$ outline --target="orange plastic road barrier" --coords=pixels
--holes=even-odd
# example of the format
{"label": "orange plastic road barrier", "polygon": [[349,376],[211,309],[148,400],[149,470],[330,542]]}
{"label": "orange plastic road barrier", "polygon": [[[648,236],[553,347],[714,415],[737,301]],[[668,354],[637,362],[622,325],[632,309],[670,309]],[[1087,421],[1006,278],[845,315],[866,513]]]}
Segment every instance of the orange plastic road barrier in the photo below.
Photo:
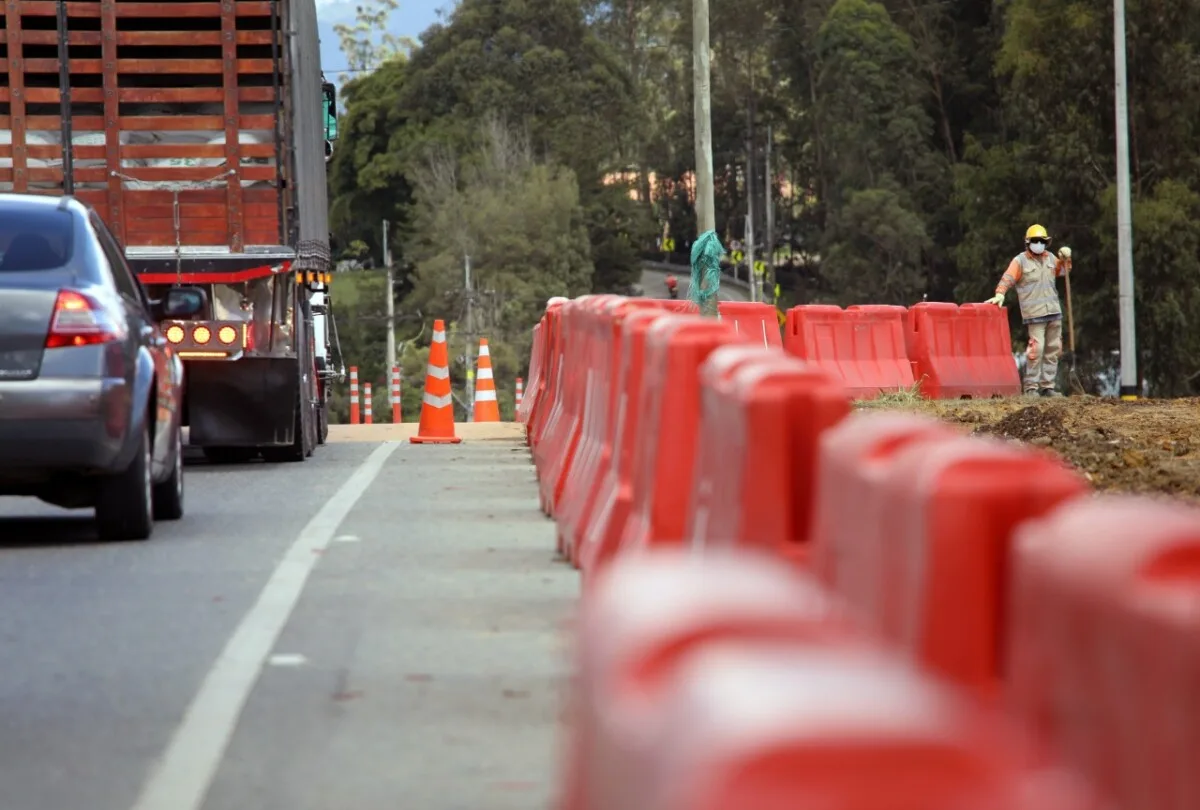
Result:
{"label": "orange plastic road barrier", "polygon": [[574,459],[580,435],[584,405],[588,387],[596,377],[591,366],[593,360],[595,336],[587,329],[592,313],[600,311],[611,301],[621,300],[621,296],[607,295],[584,296],[564,308],[563,373],[563,384],[557,419],[552,415],[544,440],[538,449],[544,473],[539,482],[540,497],[545,514],[555,516],[567,474]]}
{"label": "orange plastic road barrier", "polygon": [[613,455],[593,497],[594,505],[589,517],[582,524],[580,544],[575,556],[582,573],[585,588],[593,575],[615,555],[632,505],[635,449],[641,429],[643,412],[640,406],[645,372],[645,346],[647,334],[654,324],[667,319],[687,318],[691,316],[664,313],[658,309],[630,313],[625,316],[621,344],[621,374],[615,382],[619,397],[614,408],[616,418],[613,442]]}
{"label": "orange plastic road barrier", "polygon": [[699,442],[689,502],[689,518],[684,538],[698,547],[704,544],[696,540],[697,535],[707,536],[708,516],[719,494],[714,488],[724,477],[718,478],[713,475],[713,469],[722,469],[724,462],[718,450],[722,446],[709,432],[717,420],[723,419],[724,404],[718,390],[737,370],[746,365],[761,363],[764,359],[776,357],[778,353],[752,342],[724,345],[712,352],[698,371],[701,415],[699,429],[706,440]]}
{"label": "orange plastic road barrier", "polygon": [[586,387],[581,432],[575,459],[565,473],[563,491],[556,509],[557,547],[572,563],[577,564],[578,531],[591,507],[602,473],[601,467],[610,458],[615,420],[613,413],[617,399],[622,324],[625,314],[640,310],[663,310],[656,300],[632,298],[610,301],[599,310],[587,313],[585,327],[589,333],[590,357],[588,363],[590,383]]}
{"label": "orange plastic road barrier", "polygon": [[787,312],[784,346],[789,353],[829,371],[842,380],[855,400],[870,400],[885,392],[912,388],[914,384],[913,368],[906,351],[904,326],[905,308],[897,306],[853,306],[844,310],[837,306],[807,305],[794,307]]}
{"label": "orange plastic road barrier", "polygon": [[356,425],[360,423],[360,395],[358,373],[358,368],[353,366],[350,369],[350,421],[352,425]]}
{"label": "orange plastic road barrier", "polygon": [[529,396],[524,396],[524,392],[516,410],[516,420],[525,425],[528,442],[528,427],[531,409],[535,402],[542,383],[545,325],[546,317],[544,314],[541,321],[534,326],[530,361],[528,373],[529,391]]}
{"label": "orange plastic road barrier", "polygon": [[955,304],[922,302],[911,307],[905,319],[907,352],[913,364],[915,376],[920,383],[922,396],[933,399],[983,398],[1021,394],[1021,381],[1013,355],[1007,310],[988,304]]}
{"label": "orange plastic road barrier", "polygon": [[690,512],[692,520],[686,535],[694,547],[707,547],[729,543],[757,547],[802,565],[807,564],[821,434],[844,419],[852,409],[845,387],[831,373],[779,352],[769,350],[763,358],[742,364],[726,377],[714,379],[701,372],[711,389],[699,433],[709,446],[706,469],[698,468]]}
{"label": "orange plastic road barrier", "polygon": [[1105,497],[1077,500],[1018,528],[1014,545],[1008,656],[1009,705],[1045,742],[1095,783],[1113,807],[1164,810],[1192,810],[1200,805],[1200,713],[1197,709],[1200,653],[1200,508],[1143,498]]}
{"label": "orange plastic road barrier", "polygon": [[865,643],[825,592],[811,581],[758,554],[720,552],[696,557],[681,549],[657,549],[621,558],[605,570],[582,605],[576,649],[577,675],[567,702],[572,719],[567,732],[567,775],[561,810],[626,810],[642,800],[630,790],[639,783],[638,771],[658,754],[653,745],[662,731],[656,726],[673,670],[706,645],[728,640],[804,646]]}
{"label": "orange plastic road barrier", "polygon": [[522,377],[517,377],[515,383],[514,406],[515,411],[519,412],[520,409],[523,402],[523,397],[524,383]]}
{"label": "orange plastic road barrier", "polygon": [[[535,451],[546,428],[547,423],[561,392],[561,370],[562,366],[561,323],[563,308],[569,303],[566,299],[558,300],[552,299],[545,313],[543,345],[542,379],[527,422],[528,435],[531,448]],[[540,465],[537,470],[540,479],[541,472]],[[538,460],[535,453],[535,465]]]}
{"label": "orange plastic road barrier", "polygon": [[[632,799],[619,810],[792,810],[796,808],[847,810],[1100,810],[1078,777],[1030,768],[1028,740],[1000,716],[961,700],[959,695],[920,675],[904,662],[883,652],[835,646],[792,649],[732,642],[712,645],[688,658],[667,685],[659,712],[661,733],[654,738],[649,765],[635,773],[635,783],[626,785]],[[618,810],[613,804],[589,810]]]}
{"label": "orange plastic road barrier", "polygon": [[449,375],[448,360],[444,321],[438,318],[434,324],[423,399],[417,435],[410,438],[411,443],[460,443],[462,438],[455,436],[454,407]]}
{"label": "orange plastic road barrier", "polygon": [[481,338],[479,347],[478,366],[476,376],[473,418],[475,422],[500,422],[500,415],[488,343],[486,338]]}
{"label": "orange plastic road barrier", "polygon": [[884,569],[881,611],[873,617],[882,636],[903,646],[910,655],[944,677],[972,689],[985,698],[994,697],[1000,687],[1007,628],[1004,616],[1013,530],[1024,521],[1044,515],[1061,503],[1089,492],[1087,481],[1052,454],[1026,450],[997,440],[961,437],[926,445],[912,445],[898,453],[882,482],[880,522],[873,527],[882,556],[873,562]]}
{"label": "orange plastic road barrier", "polygon": [[961,435],[940,420],[896,412],[853,413],[821,436],[817,466],[818,476],[811,532],[811,565],[818,579],[873,616],[879,609],[877,600],[885,584],[878,578],[887,574],[875,561],[883,556],[884,549],[869,544],[873,541],[887,541],[874,529],[888,520],[879,510],[883,479],[896,454],[911,443],[949,440]]}
{"label": "orange plastic road barrier", "polygon": [[722,345],[749,342],[751,338],[737,332],[726,322],[697,316],[673,316],[652,326],[646,339],[645,372],[639,406],[642,416],[635,444],[632,486],[632,509],[625,525],[618,535],[620,552],[663,544],[684,544],[690,494],[688,483],[693,479],[700,413],[699,369],[710,354]]}
{"label": "orange plastic road barrier", "polygon": [[534,462],[538,470],[540,507],[545,514],[552,516],[552,494],[557,485],[555,466],[569,432],[578,373],[576,354],[579,341],[577,335],[580,309],[593,303],[598,296],[587,295],[565,302],[557,312],[554,360],[556,367],[553,397],[548,401],[537,442],[533,447]]}
{"label": "orange plastic road barrier", "polygon": [[718,311],[722,320],[730,324],[736,332],[766,347],[783,348],[783,343],[775,307],[769,304],[757,302],[735,302],[723,301],[718,303]]}

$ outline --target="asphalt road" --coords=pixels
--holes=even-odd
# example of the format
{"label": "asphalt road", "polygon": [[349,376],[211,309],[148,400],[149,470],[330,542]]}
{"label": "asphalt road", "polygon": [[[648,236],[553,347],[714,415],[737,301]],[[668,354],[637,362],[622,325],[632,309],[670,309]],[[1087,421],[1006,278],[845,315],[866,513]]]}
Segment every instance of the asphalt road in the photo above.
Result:
{"label": "asphalt road", "polygon": [[[672,273],[656,266],[643,264],[641,278],[639,283],[643,290],[645,297],[652,298],[665,299],[669,297],[665,284],[667,276],[673,274],[678,280],[679,296],[684,299],[688,296],[690,288],[690,267],[682,265]],[[747,290],[733,283],[722,283],[718,293],[718,301],[749,301],[749,295]]]}
{"label": "asphalt road", "polygon": [[327,444],[304,464],[219,467],[198,462],[187,467],[187,516],[179,523],[159,523],[152,541],[101,545],[92,534],[89,519],[26,500],[0,499],[0,808],[7,810],[509,810],[546,807],[557,770],[559,691],[566,662],[558,631],[576,599],[577,577],[553,558],[553,526],[538,512],[529,455],[511,441],[481,441],[454,446],[364,443]]}

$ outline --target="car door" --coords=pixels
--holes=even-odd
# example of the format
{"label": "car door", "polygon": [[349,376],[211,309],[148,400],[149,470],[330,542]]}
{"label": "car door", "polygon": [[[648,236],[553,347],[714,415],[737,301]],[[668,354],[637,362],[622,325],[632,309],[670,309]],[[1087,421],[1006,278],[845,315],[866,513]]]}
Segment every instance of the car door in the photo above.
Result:
{"label": "car door", "polygon": [[125,305],[131,339],[136,340],[140,349],[148,352],[153,362],[157,387],[152,393],[153,417],[156,421],[154,446],[152,450],[154,477],[157,481],[172,460],[178,404],[174,394],[179,385],[176,363],[168,344],[150,313],[150,305],[144,290],[129,266],[117,241],[100,218],[93,212],[90,216],[90,222],[107,260],[115,286]]}

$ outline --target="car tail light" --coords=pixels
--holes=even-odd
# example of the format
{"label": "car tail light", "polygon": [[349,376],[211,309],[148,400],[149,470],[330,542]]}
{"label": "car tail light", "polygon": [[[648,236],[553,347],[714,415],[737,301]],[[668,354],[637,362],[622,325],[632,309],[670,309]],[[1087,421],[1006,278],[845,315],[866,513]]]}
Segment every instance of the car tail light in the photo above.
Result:
{"label": "car tail light", "polygon": [[218,340],[223,344],[230,345],[238,338],[237,331],[234,327],[226,325],[220,328],[218,332]]}
{"label": "car tail light", "polygon": [[60,290],[56,300],[45,345],[46,349],[99,344],[120,340],[125,336],[123,318],[115,315],[98,302],[82,293],[69,290]]}
{"label": "car tail light", "polygon": [[207,343],[212,339],[211,330],[206,326],[197,326],[192,333],[192,339],[197,344],[203,344]]}
{"label": "car tail light", "polygon": [[176,325],[171,325],[166,332],[166,337],[169,342],[173,344],[178,344],[182,343],[185,337],[185,332],[182,326]]}

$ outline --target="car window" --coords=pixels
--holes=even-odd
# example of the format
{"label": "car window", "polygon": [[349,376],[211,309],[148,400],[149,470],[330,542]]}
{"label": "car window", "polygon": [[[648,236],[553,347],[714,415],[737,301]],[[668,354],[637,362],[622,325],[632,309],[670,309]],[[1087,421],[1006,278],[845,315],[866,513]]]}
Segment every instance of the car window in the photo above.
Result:
{"label": "car window", "polygon": [[133,275],[126,262],[122,251],[104,223],[93,213],[89,218],[91,224],[108,261],[114,281],[119,292],[143,308],[147,308],[148,303],[140,284]]}
{"label": "car window", "polygon": [[35,272],[59,269],[68,264],[73,257],[73,218],[70,212],[39,205],[32,206],[0,205],[0,272]]}

